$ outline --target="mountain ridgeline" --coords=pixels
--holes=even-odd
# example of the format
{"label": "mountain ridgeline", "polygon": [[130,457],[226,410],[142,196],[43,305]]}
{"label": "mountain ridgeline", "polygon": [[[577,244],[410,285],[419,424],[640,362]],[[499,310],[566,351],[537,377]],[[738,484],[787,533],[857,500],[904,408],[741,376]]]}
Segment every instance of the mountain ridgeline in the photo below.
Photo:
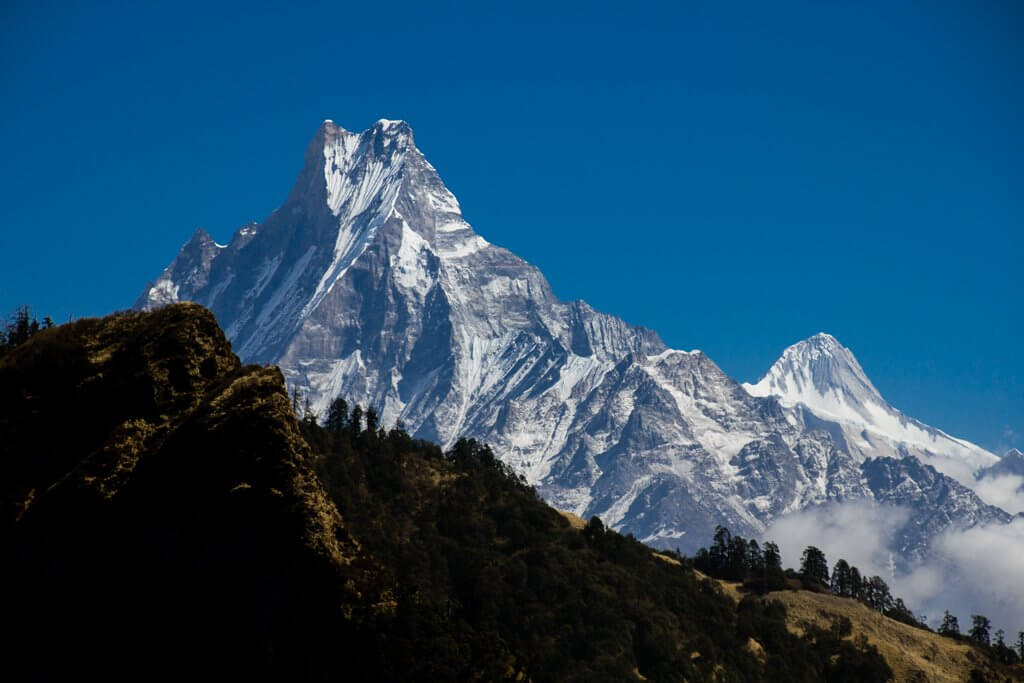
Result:
{"label": "mountain ridgeline", "polygon": [[407,123],[382,119],[361,134],[324,121],[306,152],[304,167],[282,206],[261,223],[246,224],[223,246],[201,229],[139,298],[136,308],[148,310],[177,301],[196,301],[212,309],[243,361],[279,364],[289,385],[310,398],[312,410],[322,415],[337,396],[379,409],[382,424],[403,423],[414,436],[450,446],[462,435],[491,444],[495,454],[558,508],[586,517],[598,515],[610,526],[658,547],[693,552],[722,524],[745,536],[758,537],[780,516],[832,501],[868,500],[907,505],[912,511],[892,551],[899,562],[925,557],[933,539],[949,527],[1007,522],[1011,515],[980,500],[972,491],[975,472],[998,461],[992,454],[902,414],[883,399],[849,350],[825,333],[791,346],[758,384],[742,385],[727,376],[704,352],[668,349],[656,333],[594,310],[583,301],[560,302],[538,269],[478,235],[463,217],[459,204],[417,146]]}
{"label": "mountain ridgeline", "polygon": [[150,313],[126,313],[48,328],[0,356],[0,440],[3,444],[0,543],[11,561],[4,591],[5,616],[18,627],[6,638],[5,670],[14,680],[236,678],[255,680],[813,681],[885,680],[892,672],[872,645],[846,637],[849,629],[807,626],[799,637],[787,629],[782,603],[750,597],[736,603],[682,562],[606,528],[597,518],[580,529],[543,502],[525,481],[478,441],[459,440],[447,451],[396,428],[382,429],[375,412],[334,402],[325,424],[296,419],[281,373],[274,367],[242,366],[210,313],[196,304],[178,304]]}

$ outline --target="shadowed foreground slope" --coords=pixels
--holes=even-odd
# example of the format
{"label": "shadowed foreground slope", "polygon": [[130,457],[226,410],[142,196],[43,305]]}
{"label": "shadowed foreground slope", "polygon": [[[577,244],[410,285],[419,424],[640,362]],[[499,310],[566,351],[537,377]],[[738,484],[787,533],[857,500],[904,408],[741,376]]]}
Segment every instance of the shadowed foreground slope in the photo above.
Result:
{"label": "shadowed foreground slope", "polygon": [[169,307],[150,315],[129,314],[80,321],[44,331],[0,361],[0,436],[2,443],[3,546],[14,575],[5,585],[4,603],[18,631],[10,653],[30,678],[83,678],[91,673],[147,676],[202,673],[202,660],[225,673],[272,678],[324,678],[333,640],[346,630],[338,605],[352,602],[361,573],[358,550],[311,469],[308,448],[298,432],[278,369],[241,366],[212,316],[198,305]]}
{"label": "shadowed foreground slope", "polygon": [[174,305],[148,314],[122,314],[48,329],[0,359],[0,534],[13,576],[4,584],[3,601],[18,634],[5,643],[7,665],[21,679],[205,677],[214,674],[240,678],[278,680],[883,680],[890,672],[876,652],[814,628],[801,637],[787,631],[782,604],[750,600],[738,605],[682,564],[653,556],[647,547],[591,521],[581,531],[544,503],[484,447],[464,440],[448,453],[399,431],[378,429],[372,415],[335,409],[329,429],[296,418],[277,369],[241,366],[209,312],[195,305]]}

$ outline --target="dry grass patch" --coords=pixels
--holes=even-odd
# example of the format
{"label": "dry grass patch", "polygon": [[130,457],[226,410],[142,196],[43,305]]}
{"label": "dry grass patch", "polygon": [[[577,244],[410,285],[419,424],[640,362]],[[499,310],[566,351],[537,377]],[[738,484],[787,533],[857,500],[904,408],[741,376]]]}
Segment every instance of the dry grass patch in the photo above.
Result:
{"label": "dry grass patch", "polygon": [[570,512],[558,510],[558,512],[567,520],[572,528],[579,530],[581,530],[585,527],[586,523],[582,518]]}
{"label": "dry grass patch", "polygon": [[849,619],[853,628],[851,637],[855,638],[862,634],[878,649],[894,672],[896,681],[915,681],[956,682],[968,680],[972,669],[987,669],[988,665],[983,656],[968,645],[888,618],[855,600],[806,591],[780,591],[767,594],[767,598],[781,601],[787,608],[787,621],[798,630],[801,623],[810,623],[822,628],[828,628],[835,619],[845,617]]}

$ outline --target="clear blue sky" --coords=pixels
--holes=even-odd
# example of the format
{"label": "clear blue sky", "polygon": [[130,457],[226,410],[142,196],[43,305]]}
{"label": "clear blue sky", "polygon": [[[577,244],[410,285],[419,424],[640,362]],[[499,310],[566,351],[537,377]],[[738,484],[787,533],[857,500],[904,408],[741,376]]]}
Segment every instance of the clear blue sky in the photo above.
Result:
{"label": "clear blue sky", "polygon": [[1022,6],[1017,2],[837,3],[584,3],[552,7],[509,2],[500,10],[435,3],[333,3],[293,9],[255,3],[146,4],[15,2],[0,6],[0,311],[25,303],[58,319],[125,309],[200,224],[223,242],[243,222],[262,219],[284,199],[301,164],[304,148],[324,117],[359,131],[380,117],[408,119],[420,146],[461,201],[466,216],[481,234],[541,267],[562,299],[584,298],[598,308],[656,329],[671,346],[703,349],[737,380],[755,380],[786,345],[824,329],[851,347],[884,395],[905,412],[990,448],[1024,444],[1024,167]]}

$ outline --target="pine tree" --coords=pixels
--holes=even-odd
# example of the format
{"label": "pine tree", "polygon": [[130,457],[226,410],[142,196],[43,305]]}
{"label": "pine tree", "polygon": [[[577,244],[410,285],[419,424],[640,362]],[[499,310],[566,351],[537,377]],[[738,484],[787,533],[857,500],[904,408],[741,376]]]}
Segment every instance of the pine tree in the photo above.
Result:
{"label": "pine tree", "polygon": [[583,531],[584,535],[593,540],[604,536],[606,532],[606,529],[601,519],[595,515],[587,523]]}
{"label": "pine tree", "polygon": [[960,630],[957,617],[946,610],[943,616],[942,622],[938,629],[938,633],[945,636],[954,636],[960,634]]}
{"label": "pine tree", "polygon": [[743,579],[746,573],[746,562],[748,545],[746,539],[739,536],[733,536],[729,545],[725,578],[728,580],[738,581]]}
{"label": "pine tree", "polygon": [[371,407],[367,408],[365,415],[366,429],[371,435],[376,435],[378,428],[379,419],[375,408]]}
{"label": "pine tree", "polygon": [[308,423],[316,423],[316,416],[312,409],[310,398],[308,393],[304,399],[303,416],[303,420]]}
{"label": "pine tree", "polygon": [[875,575],[863,583],[863,600],[871,608],[883,613],[891,609],[894,603],[888,586],[881,577]]}
{"label": "pine tree", "polygon": [[999,661],[1005,664],[1015,664],[1018,660],[1018,656],[1014,649],[1008,646],[1005,641],[1005,634],[1004,630],[1000,628],[994,633],[994,642],[992,646],[995,651],[995,655]]}
{"label": "pine tree", "polygon": [[851,566],[849,576],[850,589],[849,590],[849,596],[859,600],[863,600],[864,596],[863,580],[859,570],[856,566]]}
{"label": "pine tree", "polygon": [[10,319],[2,325],[4,329],[0,331],[0,349],[12,349],[25,343],[31,337],[42,329],[46,329],[52,326],[52,321],[47,315],[42,326],[36,318],[32,316],[30,306],[18,307]]}
{"label": "pine tree", "polygon": [[901,598],[896,597],[893,602],[891,607],[885,611],[885,615],[905,623],[923,623],[927,620],[922,616],[919,620],[907,606]]}
{"label": "pine tree", "polygon": [[1024,662],[1024,631],[1018,632],[1017,645],[1017,652],[1020,659]]}
{"label": "pine tree", "polygon": [[745,562],[747,574],[759,574],[763,568],[763,555],[759,546],[756,540],[752,539],[747,542],[746,558]]}
{"label": "pine tree", "polygon": [[349,420],[347,403],[343,398],[339,397],[330,404],[327,415],[326,429],[333,434],[337,435],[343,431],[347,426]]}
{"label": "pine tree", "polygon": [[825,587],[829,587],[829,578],[827,565],[827,561],[823,552],[814,546],[808,546],[804,551],[801,562],[800,574],[806,582],[815,582]]}
{"label": "pine tree", "polygon": [[841,558],[837,562],[832,572],[831,587],[833,594],[843,597],[851,597],[851,586],[850,567],[846,560]]}
{"label": "pine tree", "polygon": [[37,320],[32,317],[28,306],[23,306],[16,311],[14,322],[8,329],[8,340],[11,346],[16,346],[24,343],[34,334],[39,331],[39,324]]}
{"label": "pine tree", "polygon": [[712,570],[716,572],[721,572],[728,566],[728,554],[732,541],[732,535],[728,528],[719,524],[716,528],[712,545],[709,551],[709,558]]}
{"label": "pine tree", "polygon": [[986,646],[990,646],[990,635],[991,623],[989,619],[983,615],[972,615],[972,627],[969,632],[969,637],[977,643]]}
{"label": "pine tree", "polygon": [[778,545],[770,541],[765,544],[763,555],[763,561],[765,569],[769,573],[782,571],[782,564],[781,555]]}
{"label": "pine tree", "polygon": [[352,410],[350,415],[348,429],[353,436],[358,436],[362,430],[362,426],[363,410],[361,406],[357,404]]}

